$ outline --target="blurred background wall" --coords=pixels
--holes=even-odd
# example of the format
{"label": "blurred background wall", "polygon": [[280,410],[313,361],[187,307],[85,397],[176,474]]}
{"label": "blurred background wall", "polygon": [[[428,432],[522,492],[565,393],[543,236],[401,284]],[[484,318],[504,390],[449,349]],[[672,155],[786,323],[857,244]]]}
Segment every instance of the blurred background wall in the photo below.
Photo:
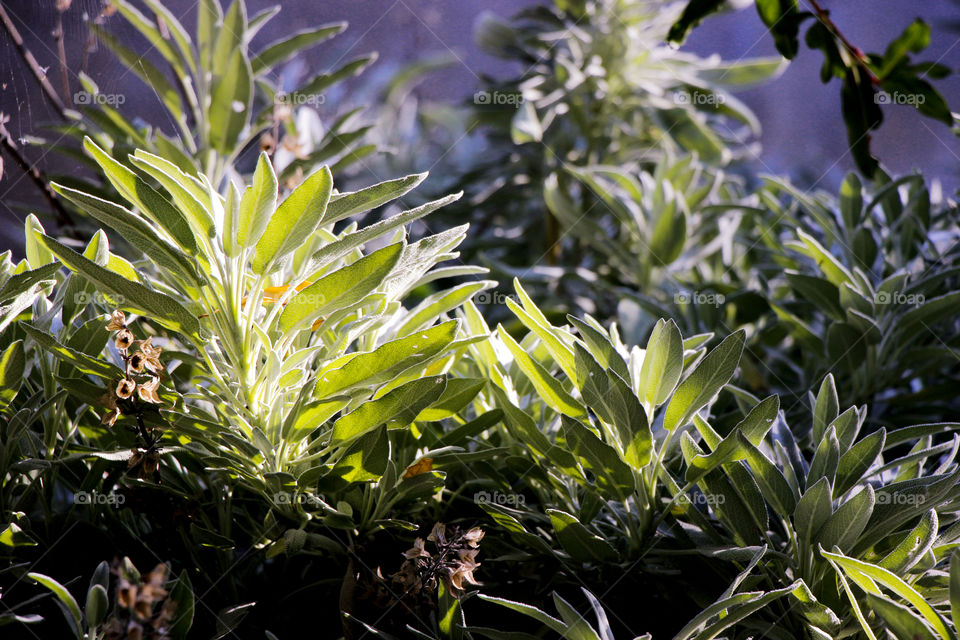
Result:
{"label": "blurred background wall", "polygon": [[[341,60],[378,50],[380,60],[362,76],[357,92],[375,82],[386,82],[396,70],[412,62],[437,54],[454,55],[452,65],[431,75],[418,89],[425,98],[462,102],[476,90],[481,74],[501,75],[519,71],[481,52],[472,41],[474,21],[486,10],[505,18],[535,0],[294,0],[282,2],[282,12],[257,36],[256,43],[267,44],[287,33],[322,23],[344,20],[351,24],[344,34],[312,50],[312,54],[291,64],[287,72],[294,76],[320,72]],[[763,123],[762,152],[754,163],[758,172],[789,174],[801,184],[832,188],[852,166],[840,112],[837,81],[825,87],[819,81],[820,53],[802,49],[798,58],[777,81],[741,94]],[[867,51],[880,50],[915,17],[921,16],[933,26],[933,43],[922,59],[938,60],[956,70],[960,63],[960,8],[955,0],[826,0],[834,18],[851,40]],[[960,186],[960,143],[944,125],[920,118],[909,106],[886,106],[884,125],[874,139],[874,148],[892,173],[920,170],[941,181],[950,195]],[[53,142],[58,136],[42,128],[56,119],[5,32],[0,31],[0,110],[10,119],[6,126],[15,137],[41,136]],[[712,18],[694,32],[685,47],[702,55],[717,53],[732,59],[775,54],[772,44],[752,7],[744,11]],[[0,0],[41,65],[48,69],[54,86],[61,87],[53,30],[57,13],[55,0]],[[0,251],[13,247],[15,255],[21,253],[23,216],[43,205],[35,190],[8,158],[0,184]],[[158,103],[156,96],[118,63],[110,53],[101,49],[91,54],[86,67],[103,92],[125,95],[124,110],[154,121]],[[68,63],[75,70],[81,68],[86,34],[82,16],[99,14],[101,0],[73,0],[64,22]],[[27,157],[51,171],[74,172],[77,166],[37,148],[28,148]],[[118,17],[108,24],[131,49],[147,51],[147,44]],[[195,21],[195,0],[166,0],[166,5],[190,27]],[[954,109],[960,108],[960,79],[955,76],[935,84]],[[271,0],[246,0],[251,14],[277,3]],[[70,78],[74,92],[79,83]]]}

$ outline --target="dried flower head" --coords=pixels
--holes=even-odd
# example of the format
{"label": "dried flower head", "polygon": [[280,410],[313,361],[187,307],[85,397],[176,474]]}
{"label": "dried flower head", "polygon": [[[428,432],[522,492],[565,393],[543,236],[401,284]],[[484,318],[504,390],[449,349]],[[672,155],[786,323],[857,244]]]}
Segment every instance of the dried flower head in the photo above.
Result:
{"label": "dried flower head", "polygon": [[123,312],[118,310],[112,312],[110,320],[105,328],[110,331],[118,331],[127,328],[125,316]]}
{"label": "dried flower head", "polygon": [[129,359],[127,365],[127,374],[136,372],[137,373],[142,372],[145,364],[146,358],[142,352],[135,352]]}
{"label": "dried flower head", "polygon": [[137,386],[135,381],[128,379],[122,379],[119,383],[116,389],[116,396],[121,399],[127,399],[131,397]]}
{"label": "dried flower head", "polygon": [[133,345],[135,338],[132,332],[126,328],[122,328],[117,334],[115,338],[115,345],[117,349],[124,353]]}
{"label": "dried flower head", "polygon": [[116,401],[117,398],[115,394],[107,392],[99,398],[99,402],[104,408],[108,410],[101,419],[101,423],[111,427],[114,425],[120,414]]}
{"label": "dried flower head", "polygon": [[145,402],[157,404],[163,402],[156,392],[160,381],[159,377],[152,377],[147,383],[141,383],[138,387],[138,397]]}
{"label": "dried flower head", "polygon": [[169,637],[170,624],[175,620],[176,603],[169,598],[168,590],[164,588],[168,571],[166,564],[158,564],[147,576],[141,576],[127,558],[123,564],[115,561],[112,570],[117,577],[117,606],[112,616],[104,624],[104,640],[120,640],[143,639],[158,640]]}
{"label": "dried flower head", "polygon": [[146,370],[154,374],[158,374],[163,368],[159,358],[163,348],[152,345],[152,337],[151,337],[141,342],[139,353],[143,356],[143,365]]}
{"label": "dried flower head", "polygon": [[473,572],[481,565],[475,560],[479,552],[478,546],[484,535],[483,529],[473,528],[462,534],[456,527],[449,531],[443,523],[436,523],[426,541],[433,542],[436,550],[432,553],[425,549],[425,541],[420,538],[416,539],[412,548],[403,553],[405,560],[399,571],[390,577],[402,594],[415,596],[425,589],[431,591],[436,588],[437,580],[442,580],[453,593],[461,593],[464,589],[464,585],[478,585]]}

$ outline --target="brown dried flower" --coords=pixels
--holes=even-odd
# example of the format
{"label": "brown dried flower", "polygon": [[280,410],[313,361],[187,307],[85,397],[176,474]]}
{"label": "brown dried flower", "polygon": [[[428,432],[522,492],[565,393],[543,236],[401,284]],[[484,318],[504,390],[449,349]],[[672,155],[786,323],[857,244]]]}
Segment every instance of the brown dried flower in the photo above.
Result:
{"label": "brown dried flower", "polygon": [[101,424],[105,424],[111,427],[114,425],[120,414],[116,401],[116,396],[112,393],[107,392],[99,398],[99,401],[107,411],[101,419]]}
{"label": "brown dried flower", "polygon": [[112,312],[111,318],[106,327],[110,331],[118,331],[126,328],[126,322],[124,313],[122,311],[116,310]]}
{"label": "brown dried flower", "polygon": [[148,382],[140,384],[137,388],[139,398],[146,402],[157,404],[163,402],[156,392],[160,381],[159,377],[152,377]]}
{"label": "brown dried flower", "polygon": [[132,332],[126,328],[122,328],[117,334],[115,338],[115,344],[118,350],[124,353],[132,346],[135,341],[135,338]]}
{"label": "brown dried flower", "polygon": [[116,396],[121,399],[127,399],[131,397],[137,386],[135,381],[128,379],[121,380],[116,389]]}

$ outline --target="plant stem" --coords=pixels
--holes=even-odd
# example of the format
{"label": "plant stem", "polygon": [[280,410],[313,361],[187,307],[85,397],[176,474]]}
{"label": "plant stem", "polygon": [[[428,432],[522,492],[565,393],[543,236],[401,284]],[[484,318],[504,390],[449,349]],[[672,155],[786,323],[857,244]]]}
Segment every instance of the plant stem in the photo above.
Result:
{"label": "plant stem", "polygon": [[18,51],[30,70],[41,86],[45,95],[54,106],[61,117],[66,120],[68,119],[66,113],[67,109],[62,99],[47,78],[46,74],[35,58],[30,50],[26,48],[24,41],[16,27],[0,2],[0,21],[11,38]]}
{"label": "plant stem", "polygon": [[[4,124],[0,121],[0,147],[8,153],[19,167],[40,191],[56,215],[57,222],[61,229],[75,239],[79,239],[74,222],[70,215],[62,205],[56,195],[50,187],[46,178],[37,168],[30,164],[20,151]],[[0,12],[4,11],[0,5]]]}
{"label": "plant stem", "polygon": [[855,46],[849,40],[840,30],[830,17],[829,11],[823,7],[818,0],[809,0],[816,14],[817,19],[837,38],[850,55],[854,57],[867,74],[873,84],[877,85],[880,81],[870,68],[866,57],[860,48]]}

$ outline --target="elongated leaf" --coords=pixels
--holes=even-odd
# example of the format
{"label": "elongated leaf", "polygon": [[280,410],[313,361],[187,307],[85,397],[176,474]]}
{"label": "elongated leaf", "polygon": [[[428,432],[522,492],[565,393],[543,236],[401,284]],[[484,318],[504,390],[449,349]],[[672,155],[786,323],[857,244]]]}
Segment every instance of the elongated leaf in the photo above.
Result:
{"label": "elongated leaf", "polygon": [[[242,48],[238,46],[230,54],[229,63],[222,75],[214,78],[211,104],[209,110],[210,125],[209,130],[209,139],[212,146],[225,154],[229,153],[236,144],[247,123],[253,95],[253,73],[249,62],[244,54]],[[235,5],[241,2],[236,0]],[[221,33],[228,29],[224,28]]]}
{"label": "elongated leaf", "polygon": [[118,308],[133,311],[161,324],[174,331],[182,332],[190,336],[196,336],[199,332],[199,322],[183,305],[167,295],[159,293],[107,270],[47,236],[39,236],[40,240],[68,267],[84,276],[98,287],[116,298]]}
{"label": "elongated leaf", "polygon": [[169,271],[193,285],[200,286],[201,278],[196,269],[195,262],[178,249],[159,236],[154,228],[128,210],[114,203],[52,182],[51,187],[58,193],[74,203],[101,223],[108,226],[142,252],[159,266]]}
{"label": "elongated leaf", "polygon": [[97,162],[110,182],[125,199],[137,206],[140,212],[169,233],[176,243],[182,247],[189,255],[196,255],[197,247],[193,231],[185,216],[158,192],[144,181],[131,170],[113,158],[103,150],[88,136],[84,141],[84,147]]}
{"label": "elongated leaf", "polygon": [[691,375],[680,384],[669,403],[664,418],[664,429],[672,430],[687,423],[693,415],[709,402],[732,377],[739,363],[744,344],[745,331],[741,329],[726,338],[701,361]]}
{"label": "elongated leaf", "polygon": [[46,587],[55,595],[65,608],[65,615],[71,624],[71,628],[74,630],[76,637],[81,638],[82,622],[82,613],[79,606],[74,598],[64,586],[52,578],[42,574],[30,572],[27,577]]}
{"label": "elongated leaf", "polygon": [[660,406],[676,388],[683,370],[683,353],[682,336],[673,320],[666,321],[662,319],[657,322],[649,339],[640,372],[638,386],[642,398],[653,407]]}
{"label": "elongated leaf", "polygon": [[547,511],[558,539],[565,550],[577,560],[585,561],[604,562],[616,559],[617,555],[615,551],[606,540],[592,533],[572,515],[563,511],[555,509],[548,509]]}
{"label": "elongated leaf", "polygon": [[376,289],[397,263],[404,248],[403,243],[395,243],[387,246],[329,274],[305,288],[290,299],[280,316],[279,323],[280,330],[285,333],[305,323],[342,308],[354,305]]}
{"label": "elongated leaf", "polygon": [[258,76],[278,64],[283,62],[306,49],[342,32],[348,25],[344,22],[340,22],[300,31],[271,44],[254,57],[252,61],[252,68],[254,75]]}
{"label": "elongated leaf", "polygon": [[348,390],[361,384],[369,386],[377,385],[392,379],[404,371],[424,362],[438,353],[451,344],[459,328],[459,321],[452,320],[404,338],[387,342],[372,351],[349,355],[344,363],[337,367],[328,366],[319,374],[315,389],[315,393],[318,398],[328,397]]}
{"label": "elongated leaf", "polygon": [[239,218],[236,233],[237,244],[241,247],[255,246],[265,230],[276,205],[278,194],[278,180],[269,157],[266,153],[262,152],[259,157],[256,169],[254,173],[252,185],[246,188],[240,202]]}
{"label": "elongated leaf", "polygon": [[256,252],[252,265],[255,273],[268,273],[279,267],[279,262],[315,231],[324,215],[332,188],[332,177],[328,168],[324,167],[306,179],[277,208],[256,245]]}
{"label": "elongated leaf", "polygon": [[560,382],[555,378],[538,362],[532,357],[504,330],[502,326],[498,326],[498,334],[500,338],[512,354],[516,363],[531,382],[544,402],[558,412],[573,418],[585,416],[586,412],[583,406],[575,399],[567,393]]}
{"label": "elongated leaf", "polygon": [[445,376],[433,376],[416,380],[396,388],[376,400],[369,401],[337,420],[334,424],[332,434],[332,443],[341,443],[354,439],[383,424],[393,427],[403,427],[409,425],[421,411],[440,398],[445,388],[446,380]]}

